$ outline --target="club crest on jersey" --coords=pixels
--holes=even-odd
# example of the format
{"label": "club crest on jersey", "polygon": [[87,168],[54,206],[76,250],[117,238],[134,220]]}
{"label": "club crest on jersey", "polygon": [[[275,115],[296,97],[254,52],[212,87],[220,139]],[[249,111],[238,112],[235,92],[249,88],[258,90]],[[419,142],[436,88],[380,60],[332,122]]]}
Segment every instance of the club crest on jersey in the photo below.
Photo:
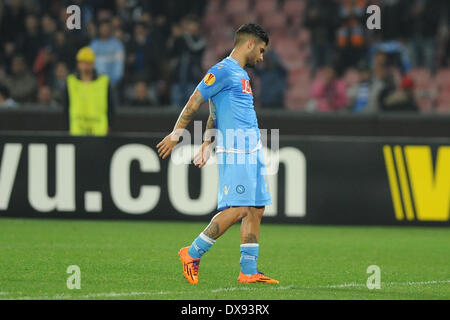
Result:
{"label": "club crest on jersey", "polygon": [[213,73],[209,73],[205,76],[204,81],[204,83],[209,86],[215,83],[216,79],[215,75]]}
{"label": "club crest on jersey", "polygon": [[252,89],[250,83],[250,81],[246,79],[239,79],[241,80],[242,92],[248,94],[252,95]]}
{"label": "club crest on jersey", "polygon": [[236,192],[239,194],[243,194],[245,191],[245,187],[242,185],[238,185],[236,188]]}

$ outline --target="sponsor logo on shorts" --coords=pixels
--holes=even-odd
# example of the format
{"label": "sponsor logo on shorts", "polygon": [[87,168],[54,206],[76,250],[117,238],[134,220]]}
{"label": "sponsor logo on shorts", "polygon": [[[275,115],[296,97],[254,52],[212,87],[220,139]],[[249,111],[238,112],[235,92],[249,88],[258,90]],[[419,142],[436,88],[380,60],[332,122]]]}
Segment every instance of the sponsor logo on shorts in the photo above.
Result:
{"label": "sponsor logo on shorts", "polygon": [[236,188],[236,192],[239,194],[243,194],[245,191],[245,187],[242,185],[238,185]]}
{"label": "sponsor logo on shorts", "polygon": [[204,81],[204,83],[209,86],[213,84],[214,84],[216,79],[214,74],[213,73],[209,73],[205,76]]}
{"label": "sponsor logo on shorts", "polygon": [[223,189],[225,195],[228,195],[229,192],[229,188],[226,184]]}

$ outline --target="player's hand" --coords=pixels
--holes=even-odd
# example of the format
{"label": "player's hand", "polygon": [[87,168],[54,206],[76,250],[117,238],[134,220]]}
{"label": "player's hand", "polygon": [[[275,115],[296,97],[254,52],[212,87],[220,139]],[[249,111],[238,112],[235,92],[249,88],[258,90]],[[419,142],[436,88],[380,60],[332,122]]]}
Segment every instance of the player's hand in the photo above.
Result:
{"label": "player's hand", "polygon": [[180,136],[178,135],[174,132],[172,132],[172,133],[168,135],[160,142],[156,146],[158,150],[158,155],[163,159],[167,158],[171,153],[177,144],[179,140]]}
{"label": "player's hand", "polygon": [[193,162],[193,164],[199,168],[201,168],[206,164],[209,159],[211,150],[210,151],[210,146],[211,142],[207,141],[205,141],[201,146],[199,151],[198,152],[194,157]]}

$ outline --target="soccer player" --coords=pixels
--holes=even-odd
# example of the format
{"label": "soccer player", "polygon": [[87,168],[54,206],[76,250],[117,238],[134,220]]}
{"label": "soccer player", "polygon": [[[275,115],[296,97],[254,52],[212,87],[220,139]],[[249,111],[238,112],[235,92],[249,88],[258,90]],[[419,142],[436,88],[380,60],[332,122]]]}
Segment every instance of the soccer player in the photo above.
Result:
{"label": "soccer player", "polygon": [[264,176],[265,167],[262,154],[262,147],[256,114],[254,108],[249,76],[243,67],[252,67],[263,60],[264,53],[269,41],[267,33],[257,24],[250,23],[241,26],[235,33],[234,48],[230,55],[212,67],[194,91],[181,113],[172,132],[157,145],[159,156],[164,159],[169,156],[179,140],[182,132],[193,118],[194,114],[205,100],[209,100],[210,112],[206,128],[205,140],[194,160],[195,166],[202,168],[209,159],[212,135],[211,130],[216,129],[216,151],[219,170],[218,211],[204,231],[188,246],[180,249],[179,254],[185,278],[192,284],[198,284],[199,263],[202,257],[231,225],[241,220],[240,273],[237,282],[246,283],[277,283],[279,282],[266,276],[257,269],[258,264],[260,223],[266,205],[271,204],[271,198]]}

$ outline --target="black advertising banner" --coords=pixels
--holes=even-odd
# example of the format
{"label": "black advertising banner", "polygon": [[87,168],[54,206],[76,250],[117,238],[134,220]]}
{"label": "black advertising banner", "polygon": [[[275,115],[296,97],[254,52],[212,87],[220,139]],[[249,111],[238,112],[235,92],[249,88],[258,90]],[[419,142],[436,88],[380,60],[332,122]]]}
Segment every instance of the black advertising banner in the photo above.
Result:
{"label": "black advertising banner", "polygon": [[[188,163],[198,149],[198,145],[184,144],[179,146],[169,161],[158,158],[155,145],[161,140],[160,136],[126,135],[103,138],[80,138],[50,135],[30,136],[26,135],[2,134],[0,138],[0,216],[11,217],[104,219],[124,219],[208,221],[216,212],[217,200],[218,173],[215,156],[201,170]],[[409,225],[450,225],[450,139],[425,138],[421,139],[396,138],[320,137],[280,136],[278,150],[264,147],[268,170],[266,178],[273,202],[266,210],[263,222],[280,222],[314,224]]]}

